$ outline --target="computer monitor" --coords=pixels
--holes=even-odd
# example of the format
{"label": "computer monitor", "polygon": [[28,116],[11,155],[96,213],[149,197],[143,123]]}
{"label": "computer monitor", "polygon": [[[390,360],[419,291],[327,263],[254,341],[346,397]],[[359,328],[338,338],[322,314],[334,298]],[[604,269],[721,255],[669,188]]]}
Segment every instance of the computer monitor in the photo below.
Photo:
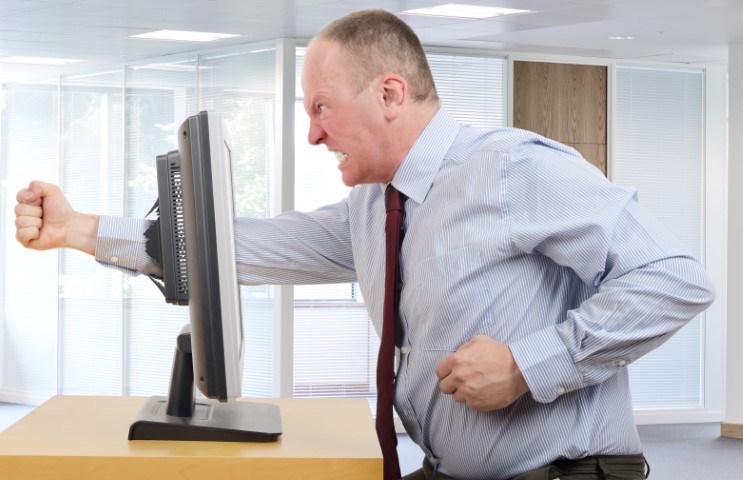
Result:
{"label": "computer monitor", "polygon": [[[230,138],[221,116],[216,112],[204,111],[185,120],[178,129],[178,150],[157,157],[159,219],[157,223],[157,248],[163,269],[163,292],[168,302],[180,305],[188,304],[190,321],[178,337],[168,398],[152,397],[143,408],[138,419],[130,427],[129,440],[275,441],[281,433],[280,413],[275,405],[253,402],[235,401],[241,394],[244,347],[240,294],[237,281],[234,239],[234,213]],[[194,397],[194,384],[206,399]]]}

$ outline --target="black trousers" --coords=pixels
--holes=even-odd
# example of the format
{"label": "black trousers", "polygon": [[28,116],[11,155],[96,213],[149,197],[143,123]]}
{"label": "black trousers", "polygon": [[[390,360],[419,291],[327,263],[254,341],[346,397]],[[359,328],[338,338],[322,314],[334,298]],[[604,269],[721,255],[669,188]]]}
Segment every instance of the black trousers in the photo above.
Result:
{"label": "black trousers", "polygon": [[[645,480],[649,474],[649,465],[646,473],[647,462],[642,454],[635,455],[609,455],[593,456],[575,460],[559,460],[547,466],[519,475],[511,480]],[[451,477],[435,472],[433,466],[425,459],[422,468],[408,475],[404,476],[402,480],[456,480]]]}

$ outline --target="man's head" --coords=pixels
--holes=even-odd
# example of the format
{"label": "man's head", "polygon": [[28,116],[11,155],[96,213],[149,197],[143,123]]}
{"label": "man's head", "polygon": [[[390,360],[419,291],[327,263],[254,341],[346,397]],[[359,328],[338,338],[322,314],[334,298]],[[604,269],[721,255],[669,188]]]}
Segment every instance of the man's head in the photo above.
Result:
{"label": "man's head", "polygon": [[348,68],[352,69],[359,91],[363,90],[373,78],[386,73],[394,73],[406,78],[410,90],[409,94],[413,100],[433,102],[438,100],[436,89],[424,51],[417,36],[409,26],[393,14],[383,10],[374,9],[355,12],[336,20],[325,27],[314,39],[340,43],[348,55]]}
{"label": "man's head", "polygon": [[308,140],[313,144],[324,144],[338,156],[344,184],[351,185],[363,183],[382,183],[390,181],[403,158],[439,107],[438,96],[424,52],[418,39],[410,27],[393,15],[382,10],[367,10],[353,13],[329,24],[313,39],[306,53],[302,82],[305,98],[305,108],[310,117],[310,130]]}

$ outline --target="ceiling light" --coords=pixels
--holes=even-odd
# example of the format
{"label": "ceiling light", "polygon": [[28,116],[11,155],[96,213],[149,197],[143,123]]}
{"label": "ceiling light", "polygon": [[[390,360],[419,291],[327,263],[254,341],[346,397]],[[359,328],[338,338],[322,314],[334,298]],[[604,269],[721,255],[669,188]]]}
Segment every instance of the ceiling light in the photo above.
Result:
{"label": "ceiling light", "polygon": [[14,56],[0,58],[0,62],[7,63],[32,64],[35,65],[48,65],[57,66],[72,63],[79,62],[82,60],[55,58],[34,57]]}
{"label": "ceiling light", "polygon": [[636,38],[633,36],[610,36],[606,38],[610,40],[632,40]]}
{"label": "ceiling light", "polygon": [[229,34],[202,32],[168,30],[167,30],[161,30],[152,32],[134,35],[129,38],[165,40],[194,42],[206,42],[239,36],[236,34]]}
{"label": "ceiling light", "polygon": [[506,8],[468,5],[454,4],[447,4],[438,6],[408,10],[401,12],[402,14],[432,16],[460,18],[475,19],[481,19],[514,14],[527,13],[532,11],[526,10]]}

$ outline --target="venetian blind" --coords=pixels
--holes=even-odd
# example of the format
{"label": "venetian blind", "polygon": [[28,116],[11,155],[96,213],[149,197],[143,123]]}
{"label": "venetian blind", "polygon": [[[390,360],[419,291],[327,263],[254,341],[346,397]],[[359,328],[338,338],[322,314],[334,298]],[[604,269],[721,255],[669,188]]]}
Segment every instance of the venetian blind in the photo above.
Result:
{"label": "venetian blind", "polygon": [[[125,72],[125,137],[124,216],[142,217],[151,209],[157,197],[156,157],[178,148],[175,133],[182,120],[196,111],[197,64],[195,54],[182,57],[172,57],[128,65]],[[160,291],[144,276],[123,276],[123,301],[121,314],[123,323],[124,393],[128,395],[166,395],[168,390],[176,339],[182,327],[189,322],[188,308],[166,303]]]}
{"label": "venetian blind", "polygon": [[[155,157],[176,148],[175,129],[188,116],[206,107],[222,112],[233,135],[233,172],[235,176],[237,214],[270,217],[268,179],[273,164],[275,72],[275,50],[262,44],[189,55],[160,58],[105,71],[65,77],[50,85],[3,86],[2,108],[2,218],[12,218],[16,191],[36,178],[60,184],[75,208],[83,212],[143,217],[156,199]],[[0,365],[0,394],[5,402],[38,403],[55,394],[86,394],[141,395],[166,394],[169,384],[176,336],[188,319],[188,309],[165,303],[159,290],[144,276],[130,276],[98,265],[87,256],[75,251],[35,252],[23,249],[15,240],[12,223],[2,222],[0,302],[3,353]],[[246,355],[244,396],[273,395],[273,305],[270,288],[243,289],[243,309],[246,326]]]}
{"label": "venetian blind", "polygon": [[[123,211],[124,133],[123,68],[110,72],[88,75],[63,77],[61,81],[61,107],[60,146],[61,186],[74,208],[80,211],[120,216]],[[99,394],[118,395],[122,393],[122,309],[123,303],[121,275],[111,270],[101,268],[86,255],[76,251],[60,250],[59,301],[59,393],[68,394]]]}
{"label": "venetian blind", "polygon": [[[684,243],[692,254],[702,260],[703,238],[704,104],[705,71],[697,69],[671,69],[621,66],[616,69],[613,140],[613,161],[610,166],[610,178],[614,183],[635,187],[638,191],[640,204],[651,213]],[[704,315],[696,318],[665,344],[630,366],[634,405],[636,409],[698,407],[703,406],[703,360],[702,337]]]}
{"label": "venetian blind", "polygon": [[39,403],[57,392],[58,253],[54,251],[38,252],[26,250],[15,240],[14,213],[16,192],[34,179],[40,178],[55,182],[59,182],[58,143],[59,115],[59,84],[55,82],[47,85],[4,85],[0,97],[1,139],[0,176],[2,219],[0,223],[0,265],[3,279],[0,283],[0,339],[1,343],[0,370],[0,390],[4,401],[22,403]]}

